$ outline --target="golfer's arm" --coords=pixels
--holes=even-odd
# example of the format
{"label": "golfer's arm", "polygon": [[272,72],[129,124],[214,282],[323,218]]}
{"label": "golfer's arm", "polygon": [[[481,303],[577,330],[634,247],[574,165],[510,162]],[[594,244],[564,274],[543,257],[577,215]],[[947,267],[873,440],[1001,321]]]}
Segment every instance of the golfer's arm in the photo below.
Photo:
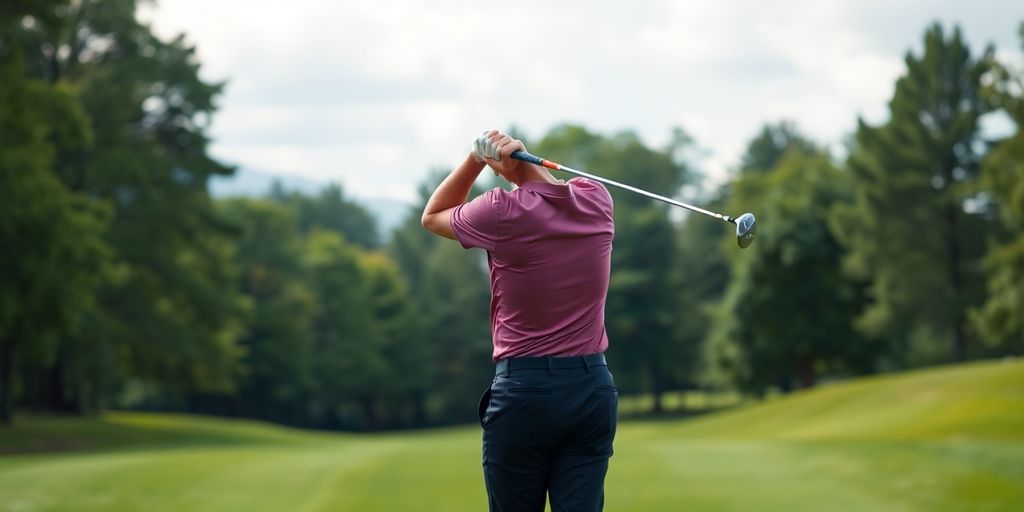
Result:
{"label": "golfer's arm", "polygon": [[450,220],[452,209],[466,202],[473,184],[484,167],[484,163],[478,163],[470,153],[459,167],[452,171],[442,182],[429,198],[421,218],[421,222],[425,228],[436,235],[451,239],[456,239],[450,227]]}

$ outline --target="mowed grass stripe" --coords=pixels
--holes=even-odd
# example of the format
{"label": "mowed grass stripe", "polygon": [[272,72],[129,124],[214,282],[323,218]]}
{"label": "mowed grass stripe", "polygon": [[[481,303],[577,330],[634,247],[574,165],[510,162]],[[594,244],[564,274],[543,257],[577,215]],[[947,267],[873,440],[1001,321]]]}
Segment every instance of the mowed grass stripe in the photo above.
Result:
{"label": "mowed grass stripe", "polygon": [[609,510],[691,510],[712,511],[741,510],[776,511],[807,510],[864,510],[879,511],[904,510],[873,489],[866,489],[834,477],[821,469],[837,456],[832,450],[808,449],[798,444],[716,440],[702,441],[683,440],[658,443],[646,442],[631,451],[621,451],[609,474],[610,482],[628,482],[628,485],[609,486],[608,499]]}
{"label": "mowed grass stripe", "polygon": [[0,461],[0,504],[4,510],[321,510],[332,501],[347,473],[376,460],[398,446],[375,441],[364,442],[330,443],[320,447],[272,446],[137,451],[107,454],[20,456],[10,464]]}
{"label": "mowed grass stripe", "polygon": [[433,433],[427,439],[421,435],[407,437],[400,450],[394,450],[347,474],[337,482],[330,500],[325,500],[320,510],[387,510],[392,511],[431,510],[457,512],[485,511],[486,503],[481,464],[480,433],[478,429],[455,429]]}

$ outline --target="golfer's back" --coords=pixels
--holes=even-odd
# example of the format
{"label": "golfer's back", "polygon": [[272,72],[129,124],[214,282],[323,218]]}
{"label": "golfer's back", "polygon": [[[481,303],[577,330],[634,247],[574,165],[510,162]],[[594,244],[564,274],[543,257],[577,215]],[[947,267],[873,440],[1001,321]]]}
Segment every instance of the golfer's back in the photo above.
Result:
{"label": "golfer's back", "polygon": [[451,218],[452,231],[464,247],[479,247],[488,250],[492,294],[491,319],[495,361],[509,357],[551,355],[567,356],[601,353],[608,345],[604,324],[604,310],[609,277],[613,234],[612,201],[608,191],[600,183],[577,177],[565,185],[531,181],[511,192],[494,189],[455,209]]}

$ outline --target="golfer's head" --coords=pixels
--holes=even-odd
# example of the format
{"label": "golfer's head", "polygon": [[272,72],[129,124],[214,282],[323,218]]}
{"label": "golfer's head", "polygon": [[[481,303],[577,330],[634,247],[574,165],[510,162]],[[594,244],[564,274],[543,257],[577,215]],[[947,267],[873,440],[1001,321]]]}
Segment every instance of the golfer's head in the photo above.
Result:
{"label": "golfer's head", "polygon": [[496,166],[491,168],[496,176],[503,178],[505,181],[510,183],[514,185],[518,185],[518,171],[522,164],[521,164],[513,169],[506,171],[502,171]]}

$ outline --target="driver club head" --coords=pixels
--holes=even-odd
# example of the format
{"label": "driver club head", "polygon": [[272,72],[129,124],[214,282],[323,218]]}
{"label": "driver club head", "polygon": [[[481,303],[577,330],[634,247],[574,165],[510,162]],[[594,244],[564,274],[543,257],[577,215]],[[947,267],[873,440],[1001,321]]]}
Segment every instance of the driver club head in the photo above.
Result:
{"label": "driver club head", "polygon": [[740,248],[747,248],[753,241],[756,230],[756,220],[753,214],[749,213],[745,213],[735,219],[737,242]]}

